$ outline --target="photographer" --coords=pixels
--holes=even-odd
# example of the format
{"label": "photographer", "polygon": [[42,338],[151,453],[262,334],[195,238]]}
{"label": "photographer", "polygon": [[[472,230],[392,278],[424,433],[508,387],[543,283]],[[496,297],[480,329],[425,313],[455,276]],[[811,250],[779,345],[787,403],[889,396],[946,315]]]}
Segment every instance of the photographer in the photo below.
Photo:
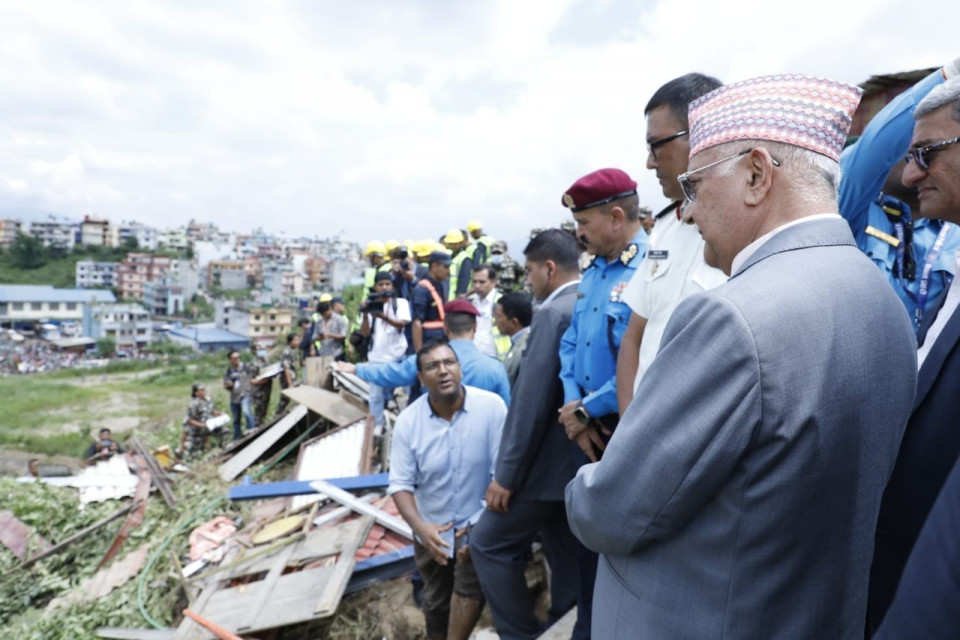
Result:
{"label": "photographer", "polygon": [[[361,309],[362,314],[361,333],[365,338],[369,338],[369,348],[366,360],[372,363],[392,363],[403,359],[407,352],[407,339],[404,332],[411,319],[411,313],[408,301],[396,295],[392,278],[389,273],[377,273],[373,291]],[[393,387],[382,387],[370,384],[369,411],[374,416],[376,425],[375,430],[378,434],[382,431],[384,419],[383,412],[386,402],[393,394]]]}
{"label": "photographer", "polygon": [[406,246],[400,246],[390,251],[391,265],[390,275],[393,279],[394,290],[397,296],[409,300],[416,284],[419,279],[427,275],[427,266],[418,264]]}
{"label": "photographer", "polygon": [[97,440],[89,445],[85,455],[85,464],[94,464],[108,459],[117,453],[122,453],[122,449],[118,443],[112,440],[110,428],[102,428],[99,432]]}

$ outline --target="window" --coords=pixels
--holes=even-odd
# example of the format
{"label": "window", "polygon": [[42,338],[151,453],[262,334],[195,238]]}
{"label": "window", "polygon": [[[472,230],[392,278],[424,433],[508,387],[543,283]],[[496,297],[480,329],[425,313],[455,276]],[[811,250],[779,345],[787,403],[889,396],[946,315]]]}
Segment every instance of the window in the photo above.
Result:
{"label": "window", "polygon": [[24,307],[23,303],[18,302],[14,302],[13,304],[12,302],[12,310],[15,311],[23,311]]}
{"label": "window", "polygon": [[40,311],[42,308],[42,303],[38,302],[31,302],[30,305],[31,310],[36,311]]}
{"label": "window", "polygon": [[261,316],[259,315],[255,315],[254,317],[254,321],[259,321],[261,320]]}
{"label": "window", "polygon": [[75,311],[77,307],[77,303],[75,302],[70,302],[66,303],[66,310],[69,311]]}

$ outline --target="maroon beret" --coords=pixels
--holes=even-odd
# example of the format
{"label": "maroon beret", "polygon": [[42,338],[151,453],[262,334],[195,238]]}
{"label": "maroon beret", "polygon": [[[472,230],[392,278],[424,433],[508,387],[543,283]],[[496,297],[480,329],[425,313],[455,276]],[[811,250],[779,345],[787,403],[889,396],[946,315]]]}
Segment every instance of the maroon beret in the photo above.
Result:
{"label": "maroon beret", "polygon": [[577,180],[562,196],[562,204],[573,212],[577,212],[607,203],[636,194],[637,183],[624,171],[612,168],[606,168],[591,173]]}
{"label": "maroon beret", "polygon": [[446,314],[455,313],[466,313],[476,316],[480,316],[479,312],[473,304],[467,300],[463,299],[458,299],[447,302],[444,306],[444,310]]}

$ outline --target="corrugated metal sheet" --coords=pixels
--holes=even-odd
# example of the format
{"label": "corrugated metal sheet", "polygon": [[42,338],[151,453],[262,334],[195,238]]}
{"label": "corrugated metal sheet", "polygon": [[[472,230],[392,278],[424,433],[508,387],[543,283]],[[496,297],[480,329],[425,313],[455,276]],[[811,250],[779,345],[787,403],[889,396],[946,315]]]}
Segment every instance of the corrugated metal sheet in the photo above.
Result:
{"label": "corrugated metal sheet", "polygon": [[[132,496],[136,488],[138,480],[137,476],[130,472],[126,461],[123,456],[117,455],[108,460],[99,462],[95,465],[86,468],[79,474],[75,476],[40,478],[39,481],[49,485],[74,487],[80,489],[80,503],[82,507],[89,503]],[[23,481],[30,481],[34,479],[30,478]]]}
{"label": "corrugated metal sheet", "polygon": [[86,303],[91,301],[112,303],[117,301],[114,295],[110,290],[85,289],[57,289],[49,285],[0,285],[0,302],[71,302]]}
{"label": "corrugated metal sheet", "polygon": [[[336,430],[303,444],[301,450],[295,479],[305,481],[354,476],[361,474],[363,450],[367,432],[365,419]],[[325,497],[318,494],[293,496],[291,507],[295,509],[311,504]]]}

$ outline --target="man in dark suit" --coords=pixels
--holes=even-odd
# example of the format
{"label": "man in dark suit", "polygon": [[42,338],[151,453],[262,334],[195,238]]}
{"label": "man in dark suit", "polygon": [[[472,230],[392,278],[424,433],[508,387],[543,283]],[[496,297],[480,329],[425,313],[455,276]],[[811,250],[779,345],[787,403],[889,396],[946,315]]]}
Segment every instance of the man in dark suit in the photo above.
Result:
{"label": "man in dark suit", "polygon": [[[955,278],[939,299],[927,305],[932,311],[923,319],[918,335],[918,381],[912,412],[892,475],[885,491],[878,521],[868,607],[868,632],[878,627],[896,591],[904,565],[932,507],[960,453],[960,431],[957,427],[960,405],[960,286]],[[916,123],[903,175],[904,185],[918,188],[921,216],[960,223],[960,78],[954,77],[931,91],[917,106],[914,115]]]}
{"label": "man in dark suit", "polygon": [[[563,404],[559,351],[560,340],[570,323],[577,294],[579,250],[572,236],[555,228],[537,234],[525,250],[527,279],[540,306],[532,321],[527,346],[512,394],[519,399],[507,414],[495,474],[486,494],[487,508],[469,537],[472,557],[501,639],[535,638],[540,630],[524,574],[530,544],[539,533],[551,571],[551,607],[548,623],[564,614],[578,599],[577,544],[567,525],[563,499],[564,488],[582,461],[577,446],[569,441],[557,420],[557,411]],[[574,638],[589,637],[589,626],[575,630]]]}

